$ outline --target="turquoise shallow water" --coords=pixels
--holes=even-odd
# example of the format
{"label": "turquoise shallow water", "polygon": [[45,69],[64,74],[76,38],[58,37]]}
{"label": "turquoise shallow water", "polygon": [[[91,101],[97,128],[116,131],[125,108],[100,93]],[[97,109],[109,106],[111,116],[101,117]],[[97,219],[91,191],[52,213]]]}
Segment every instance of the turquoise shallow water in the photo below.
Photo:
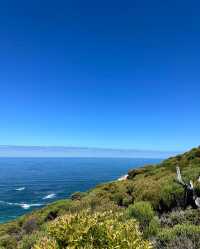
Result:
{"label": "turquoise shallow water", "polygon": [[85,191],[101,183],[117,179],[121,176],[127,173],[129,169],[142,166],[146,164],[157,163],[161,159],[112,158],[0,158],[0,223],[13,219],[23,214],[32,210],[43,206],[53,201],[60,199],[69,197],[74,191]]}

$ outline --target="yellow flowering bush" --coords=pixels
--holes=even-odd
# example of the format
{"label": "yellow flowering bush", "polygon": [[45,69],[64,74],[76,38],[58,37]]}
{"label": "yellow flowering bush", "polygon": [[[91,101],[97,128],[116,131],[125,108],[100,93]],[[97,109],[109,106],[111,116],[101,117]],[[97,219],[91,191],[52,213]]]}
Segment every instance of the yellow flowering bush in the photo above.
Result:
{"label": "yellow flowering bush", "polygon": [[152,248],[150,242],[143,240],[139,231],[137,222],[133,219],[127,220],[129,221],[124,221],[123,214],[119,213],[108,212],[89,214],[88,212],[84,212],[79,214],[71,214],[63,216],[59,218],[53,222],[49,224],[48,231],[48,235],[52,240],[46,238],[39,242],[35,245],[34,249],[55,249],[59,248],[68,249],[134,249],[148,249]]}
{"label": "yellow flowering bush", "polygon": [[33,248],[34,249],[59,249],[59,248],[55,240],[54,239],[50,239],[47,237],[43,237],[45,238],[41,238],[38,242]]}

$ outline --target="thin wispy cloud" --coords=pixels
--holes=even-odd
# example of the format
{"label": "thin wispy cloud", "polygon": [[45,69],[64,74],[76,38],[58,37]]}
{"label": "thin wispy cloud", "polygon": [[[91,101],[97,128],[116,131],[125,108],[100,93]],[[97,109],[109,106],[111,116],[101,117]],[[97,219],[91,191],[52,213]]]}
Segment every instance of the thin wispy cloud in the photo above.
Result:
{"label": "thin wispy cloud", "polygon": [[148,158],[166,158],[180,153],[176,151],[162,151],[150,150],[128,149],[123,149],[101,148],[78,147],[56,146],[16,146],[2,145],[0,148],[0,157],[132,157],[139,158],[137,157]]}

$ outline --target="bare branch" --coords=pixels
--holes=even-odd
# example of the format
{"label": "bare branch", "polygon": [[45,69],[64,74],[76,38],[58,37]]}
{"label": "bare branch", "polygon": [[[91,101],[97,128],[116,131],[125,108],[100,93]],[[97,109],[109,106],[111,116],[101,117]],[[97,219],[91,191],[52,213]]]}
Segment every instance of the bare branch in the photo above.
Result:
{"label": "bare branch", "polygon": [[190,185],[189,185],[191,190],[195,188],[194,187],[192,180],[190,180]]}
{"label": "bare branch", "polygon": [[182,179],[182,177],[180,171],[180,169],[177,165],[176,170],[177,176],[177,180],[181,185],[186,186],[186,182],[185,184],[183,180]]}
{"label": "bare branch", "polygon": [[[190,180],[190,182],[188,184],[183,181],[182,178],[180,170],[180,169],[177,165],[176,169],[177,177],[178,184],[179,183],[184,187],[185,191],[185,198],[184,203],[185,201],[185,208],[188,205],[192,205],[190,206],[197,208],[195,207],[200,208],[200,197],[197,196],[195,192],[194,186],[192,180]],[[200,177],[199,176],[198,181],[200,181]]]}
{"label": "bare branch", "polygon": [[198,197],[195,199],[195,203],[198,208],[200,208],[200,198]]}

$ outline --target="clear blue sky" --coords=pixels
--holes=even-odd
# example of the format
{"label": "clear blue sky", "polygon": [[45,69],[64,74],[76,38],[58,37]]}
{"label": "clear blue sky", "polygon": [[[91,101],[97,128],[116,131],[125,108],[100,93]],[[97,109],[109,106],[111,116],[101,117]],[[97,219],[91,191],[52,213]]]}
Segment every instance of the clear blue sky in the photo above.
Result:
{"label": "clear blue sky", "polygon": [[63,1],[38,0],[30,1],[12,1],[8,0],[0,2],[0,144],[13,145],[56,145],[116,148],[130,148],[160,150],[183,150],[200,144],[200,19],[200,1],[162,1],[158,0],[118,1],[114,0],[100,1]]}

